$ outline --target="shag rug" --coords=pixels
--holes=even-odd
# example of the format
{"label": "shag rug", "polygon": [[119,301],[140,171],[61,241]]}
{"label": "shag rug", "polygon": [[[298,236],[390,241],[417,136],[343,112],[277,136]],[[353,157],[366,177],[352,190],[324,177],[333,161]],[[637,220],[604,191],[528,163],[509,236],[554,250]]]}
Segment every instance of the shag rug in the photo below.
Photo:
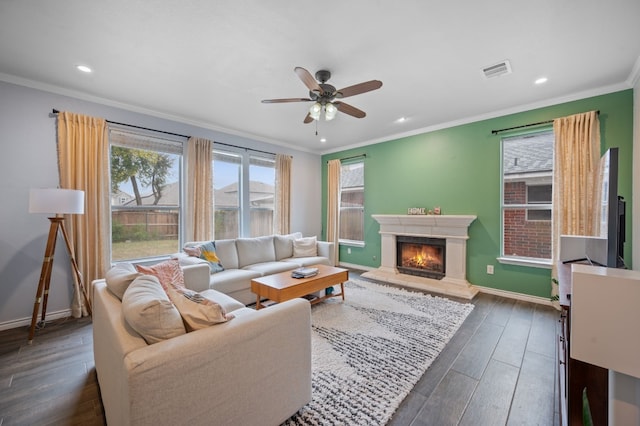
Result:
{"label": "shag rug", "polygon": [[339,296],[312,306],[312,401],[287,420],[283,425],[383,425],[388,422],[397,408],[458,329],[473,308],[472,304],[459,303],[448,299],[375,284],[360,280],[350,280],[345,285],[345,302]]}

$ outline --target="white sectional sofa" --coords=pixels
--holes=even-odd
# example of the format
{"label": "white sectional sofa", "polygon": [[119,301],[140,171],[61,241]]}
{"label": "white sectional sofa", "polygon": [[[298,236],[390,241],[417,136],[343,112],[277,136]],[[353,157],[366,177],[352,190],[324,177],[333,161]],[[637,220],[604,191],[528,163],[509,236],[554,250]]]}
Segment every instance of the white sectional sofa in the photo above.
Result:
{"label": "white sectional sofa", "polygon": [[[262,237],[219,240],[215,240],[216,254],[225,270],[219,272],[211,273],[209,281],[209,288],[217,290],[230,296],[246,305],[256,302],[256,296],[251,291],[251,280],[258,277],[291,270],[304,266],[319,264],[334,265],[332,242],[316,241],[316,249],[311,254],[297,249],[310,240],[303,238],[301,232],[284,235],[275,235]],[[190,257],[182,253],[176,255],[183,265],[197,263],[207,263],[204,260]],[[189,242],[184,246],[195,246],[204,242]]]}
{"label": "white sectional sofa", "polygon": [[[255,425],[278,425],[311,400],[311,314],[309,302],[302,299],[295,299],[258,311],[249,308],[225,294],[209,289],[209,265],[183,266],[185,286],[216,302],[235,317],[226,322],[189,332],[184,331],[150,345],[134,328],[136,323],[131,321],[129,299],[138,279],[151,279],[134,271],[116,283],[113,277],[92,282],[93,298],[93,329],[95,365],[107,422],[111,425]],[[155,308],[147,304],[141,313],[156,331],[164,332],[167,321],[150,312]],[[178,326],[182,322],[178,313]]]}

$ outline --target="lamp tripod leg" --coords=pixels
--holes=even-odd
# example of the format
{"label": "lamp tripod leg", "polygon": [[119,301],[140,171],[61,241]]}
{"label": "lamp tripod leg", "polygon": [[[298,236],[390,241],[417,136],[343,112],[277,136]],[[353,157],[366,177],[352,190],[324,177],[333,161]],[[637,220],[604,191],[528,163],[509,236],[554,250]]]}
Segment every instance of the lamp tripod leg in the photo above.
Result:
{"label": "lamp tripod leg", "polygon": [[91,305],[89,301],[83,281],[82,276],[80,272],[76,261],[72,251],[70,241],[63,222],[61,222],[60,227],[65,241],[69,256],[70,260],[75,276],[78,286],[82,294],[85,306],[87,313],[91,316],[92,314]]}
{"label": "lamp tripod leg", "polygon": [[37,323],[37,319],[40,308],[40,304],[42,303],[42,308],[41,323],[44,323],[46,315],[46,310],[54,255],[58,229],[60,222],[56,220],[58,218],[50,218],[51,222],[42,268],[34,305],[28,339],[30,344],[32,343]]}

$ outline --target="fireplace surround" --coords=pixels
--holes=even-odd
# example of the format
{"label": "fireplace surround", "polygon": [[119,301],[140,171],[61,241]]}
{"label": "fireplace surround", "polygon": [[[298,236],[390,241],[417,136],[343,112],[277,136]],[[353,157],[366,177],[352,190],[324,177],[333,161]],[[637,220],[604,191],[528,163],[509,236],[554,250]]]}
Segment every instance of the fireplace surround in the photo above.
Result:
{"label": "fireplace surround", "polygon": [[[381,246],[381,264],[379,268],[364,273],[362,277],[393,283],[468,299],[472,299],[479,291],[466,279],[466,273],[468,229],[472,222],[476,219],[476,215],[371,215],[380,224]],[[398,267],[397,250],[397,237],[420,237],[441,239],[445,241],[445,254],[443,260],[443,276],[439,279],[411,274]]]}

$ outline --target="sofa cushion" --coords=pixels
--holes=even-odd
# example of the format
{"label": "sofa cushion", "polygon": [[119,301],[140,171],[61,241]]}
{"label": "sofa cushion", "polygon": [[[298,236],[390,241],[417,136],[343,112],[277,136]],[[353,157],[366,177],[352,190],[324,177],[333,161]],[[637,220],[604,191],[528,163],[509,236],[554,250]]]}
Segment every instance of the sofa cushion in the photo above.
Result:
{"label": "sofa cushion", "polygon": [[235,317],[235,311],[246,306],[233,298],[221,292],[211,289],[209,289],[204,291],[200,292],[201,295],[214,302],[219,304],[227,313],[234,313]]}
{"label": "sofa cushion", "polygon": [[121,300],[126,290],[133,281],[142,274],[138,272],[134,265],[130,263],[117,263],[106,272],[105,279],[108,289]]}
{"label": "sofa cushion", "polygon": [[149,345],[187,333],[180,314],[163,289],[157,277],[149,275],[141,275],[130,284],[124,293],[122,300],[122,311],[126,321],[135,331],[143,337]]}
{"label": "sofa cushion", "polygon": [[192,331],[197,330],[221,323],[233,318],[233,314],[227,314],[221,305],[205,297],[201,294],[183,287],[171,285],[165,288],[169,298],[174,304],[186,325],[187,331]]}
{"label": "sofa cushion", "polygon": [[215,242],[211,241],[203,244],[188,247],[184,247],[184,251],[190,256],[202,259],[208,262],[210,269],[211,273],[215,273],[224,270],[223,264],[221,262],[216,253],[216,247]]}
{"label": "sofa cushion", "polygon": [[328,258],[321,256],[311,256],[307,257],[298,257],[286,259],[281,260],[284,262],[289,262],[297,265],[297,267],[303,267],[321,264],[327,265],[331,266]]}
{"label": "sofa cushion", "polygon": [[293,257],[302,257],[317,256],[317,238],[314,236],[310,237],[297,239],[293,241]]}
{"label": "sofa cushion", "polygon": [[228,269],[217,274],[211,275],[210,288],[222,292],[222,293],[231,295],[236,292],[240,291],[244,291],[250,288],[250,281],[261,276],[261,273],[256,271],[236,269]]}
{"label": "sofa cushion", "polygon": [[143,274],[150,275],[157,277],[160,283],[165,290],[165,292],[170,285],[175,284],[184,287],[184,275],[178,259],[173,258],[151,266],[136,265],[136,269]]}
{"label": "sofa cushion", "polygon": [[248,265],[266,262],[276,261],[275,248],[273,240],[273,236],[264,236],[266,237],[246,238],[241,238],[236,240],[236,246],[238,254],[238,267],[243,268]]}
{"label": "sofa cushion", "polygon": [[238,253],[236,247],[236,243],[235,239],[227,239],[225,240],[216,240],[216,252],[217,256],[220,260],[225,269],[238,269]]}
{"label": "sofa cushion", "polygon": [[292,270],[298,267],[297,263],[280,261],[281,262],[266,262],[250,265],[245,267],[244,269],[259,272],[262,276],[269,275]]}
{"label": "sofa cushion", "polygon": [[274,235],[274,243],[276,258],[278,261],[283,259],[293,257],[293,240],[300,238],[302,238],[302,234],[298,232],[290,234],[284,235]]}

